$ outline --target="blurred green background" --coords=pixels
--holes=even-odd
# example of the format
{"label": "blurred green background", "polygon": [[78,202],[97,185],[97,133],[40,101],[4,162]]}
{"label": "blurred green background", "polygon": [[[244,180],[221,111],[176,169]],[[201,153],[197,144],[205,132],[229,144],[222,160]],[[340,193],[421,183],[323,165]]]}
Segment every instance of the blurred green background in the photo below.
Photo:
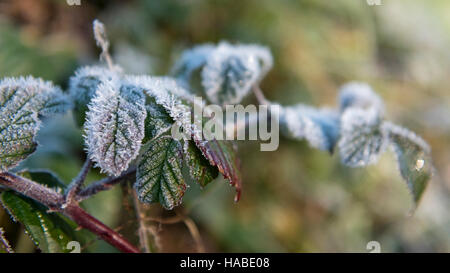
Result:
{"label": "blurred green background", "polygon": [[[0,77],[30,74],[54,81],[64,87],[76,66],[97,63],[99,51],[95,46],[91,28],[92,19],[98,18],[104,22],[111,41],[113,58],[129,73],[168,74],[171,66],[183,50],[200,43],[226,41],[267,45],[274,55],[275,65],[261,85],[268,99],[285,104],[300,103],[335,106],[337,91],[341,84],[354,80],[369,82],[385,101],[388,118],[417,132],[431,145],[436,172],[414,216],[408,216],[413,205],[406,186],[399,173],[392,153],[386,153],[377,164],[363,169],[354,169],[342,166],[337,156],[309,148],[306,143],[282,139],[278,150],[274,152],[260,152],[258,143],[253,141],[240,143],[243,180],[243,196],[239,203],[233,204],[233,191],[222,178],[201,190],[193,182],[187,192],[183,206],[198,227],[207,251],[232,252],[367,252],[366,246],[369,241],[380,241],[382,252],[450,252],[450,76],[450,2],[446,0],[382,0],[382,6],[369,6],[365,0],[310,0],[294,1],[253,0],[105,1],[81,1],[81,6],[70,6],[63,0],[0,0]],[[50,168],[67,183],[76,175],[84,159],[82,132],[76,128],[71,115],[45,122],[39,134],[40,148],[23,166],[30,168]],[[136,241],[135,227],[129,223],[127,205],[123,200],[121,188],[117,187],[111,191],[102,193],[83,204],[91,213]],[[154,225],[161,251],[195,251],[194,242],[185,226],[181,224]],[[14,224],[6,213],[0,208],[0,226],[5,228],[7,237],[18,252],[34,252],[34,247],[18,224]],[[86,251],[116,251],[104,243],[92,241]],[[174,214],[153,205],[151,209],[156,216],[169,217]],[[95,172],[88,177],[91,182],[101,175]],[[250,96],[246,103],[256,103]]]}

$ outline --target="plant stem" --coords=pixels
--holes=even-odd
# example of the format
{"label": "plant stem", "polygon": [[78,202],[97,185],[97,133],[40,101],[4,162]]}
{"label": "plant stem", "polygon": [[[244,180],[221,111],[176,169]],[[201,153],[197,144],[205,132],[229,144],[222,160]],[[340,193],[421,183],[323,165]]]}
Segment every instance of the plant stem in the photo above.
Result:
{"label": "plant stem", "polygon": [[76,178],[69,185],[65,195],[66,203],[69,203],[75,201],[75,197],[81,189],[83,185],[87,175],[89,171],[92,166],[92,161],[88,158],[83,165],[81,170]]}
{"label": "plant stem", "polygon": [[18,176],[9,172],[0,173],[0,184],[15,191],[20,193],[41,203],[46,206],[52,210],[60,211],[60,205],[64,203],[64,197],[60,194],[53,190],[40,184],[23,177]]}
{"label": "plant stem", "polygon": [[14,251],[11,246],[9,242],[4,235],[4,231],[3,228],[0,228],[0,242],[4,247],[7,253],[14,253]]}
{"label": "plant stem", "polygon": [[136,169],[131,169],[121,175],[117,177],[109,177],[95,182],[83,189],[78,193],[76,197],[77,201],[81,201],[88,198],[93,195],[101,191],[109,190],[111,188],[115,185],[124,181],[134,176],[136,172]]}
{"label": "plant stem", "polygon": [[139,253],[140,251],[134,246],[130,243],[118,233],[108,227],[85,211],[76,204],[70,204],[64,209],[63,213],[65,214],[73,220],[80,226],[89,230],[101,238],[115,247],[119,250],[126,253]]}
{"label": "plant stem", "polygon": [[145,216],[144,212],[142,212],[141,208],[141,204],[139,200],[138,199],[136,191],[133,190],[132,196],[135,209],[135,212],[139,227],[138,229],[138,233],[140,245],[141,249],[145,251],[146,253],[150,253],[151,252],[150,245],[150,241],[148,236],[148,232],[146,224],[144,220]]}
{"label": "plant stem", "polygon": [[66,203],[64,196],[49,188],[30,180],[5,171],[4,173],[0,173],[0,184],[33,199],[49,208],[53,211],[57,211],[62,213],[74,221],[80,226],[89,230],[121,251],[133,253],[137,253],[140,251],[119,234],[105,225],[82,209],[76,202]]}
{"label": "plant stem", "polygon": [[262,91],[258,85],[254,85],[256,86],[253,86],[252,90],[256,98],[260,104],[265,105],[270,105],[270,103],[265,97]]}

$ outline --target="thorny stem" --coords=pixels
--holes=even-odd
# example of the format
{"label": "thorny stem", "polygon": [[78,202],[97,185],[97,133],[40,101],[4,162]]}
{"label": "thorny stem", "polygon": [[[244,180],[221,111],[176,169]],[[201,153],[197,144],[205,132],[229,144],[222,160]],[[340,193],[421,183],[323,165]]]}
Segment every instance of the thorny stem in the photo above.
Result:
{"label": "thorny stem", "polygon": [[49,188],[30,180],[5,171],[4,173],[0,173],[0,185],[7,187],[35,200],[46,206],[52,211],[56,211],[62,213],[74,221],[80,226],[89,230],[121,251],[131,253],[137,253],[140,251],[125,239],[118,233],[105,225],[82,209],[76,202],[66,203],[64,196]]}
{"label": "thorny stem", "polygon": [[136,170],[135,168],[134,168],[127,171],[121,175],[117,177],[108,177],[104,179],[98,181],[91,184],[79,192],[76,197],[77,201],[81,201],[88,198],[93,195],[101,191],[109,190],[110,189],[117,184],[135,176]]}
{"label": "thorny stem", "polygon": [[87,175],[89,171],[92,166],[92,162],[88,157],[85,162],[77,177],[71,182],[65,195],[66,203],[70,203],[75,201],[77,195],[81,189],[83,185]]}
{"label": "thorny stem", "polygon": [[14,251],[11,246],[9,242],[4,235],[4,231],[1,227],[0,230],[0,242],[4,247],[7,253],[14,253]]}

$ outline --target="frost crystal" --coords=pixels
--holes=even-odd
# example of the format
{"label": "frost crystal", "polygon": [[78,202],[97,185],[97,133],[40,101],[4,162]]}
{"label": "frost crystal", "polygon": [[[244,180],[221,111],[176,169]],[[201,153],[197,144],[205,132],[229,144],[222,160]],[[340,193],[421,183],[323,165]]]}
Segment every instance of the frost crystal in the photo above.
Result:
{"label": "frost crystal", "polygon": [[63,98],[62,91],[51,83],[31,77],[20,77],[18,78],[6,78],[0,81],[0,170],[3,171],[15,166],[35,150],[37,143],[33,140],[39,127],[38,115],[49,115],[54,112],[58,112],[63,110],[63,103],[68,103]]}
{"label": "frost crystal", "polygon": [[203,66],[201,74],[202,82],[206,95],[211,102],[224,105],[238,103],[247,95],[253,85],[260,81],[267,73],[273,65],[273,60],[270,51],[265,47],[257,45],[232,45],[226,42],[221,42],[216,46],[209,44],[202,45],[186,51],[182,55],[180,59],[173,68],[173,72],[183,84],[188,84],[193,72]]}
{"label": "frost crystal", "polygon": [[238,47],[234,47],[227,43],[221,43],[213,52],[208,59],[206,65],[202,71],[202,84],[205,90],[206,95],[211,102],[224,105],[229,104],[234,104],[239,102],[247,95],[251,88],[257,82],[260,72],[260,67],[255,56],[247,54],[247,51],[239,50]]}
{"label": "frost crystal", "polygon": [[339,147],[341,159],[343,164],[353,167],[364,166],[377,162],[379,156],[385,149],[387,142],[386,134],[381,129],[382,120],[377,110],[373,107],[368,109],[354,108],[347,109],[343,114],[341,118],[341,138],[338,145]]}
{"label": "frost crystal", "polygon": [[372,89],[368,84],[364,83],[355,82],[351,82],[344,85],[340,88],[339,99],[340,109],[343,113],[348,107],[354,107],[366,109],[370,107],[374,107],[376,109],[381,113],[385,112],[383,103],[381,99]]}
{"label": "frost crystal", "polygon": [[172,74],[185,83],[189,83],[191,77],[193,72],[201,67],[205,65],[208,58],[213,51],[215,47],[211,44],[205,44],[193,48],[189,50],[184,51],[180,58],[175,64],[172,70]]}
{"label": "frost crystal", "polygon": [[191,135],[195,134],[191,118],[191,108],[186,101],[193,101],[192,95],[178,84],[174,79],[167,77],[134,76],[128,76],[124,80],[133,85],[141,87],[147,95],[155,100],[157,104],[163,107],[178,126],[182,127],[187,137]]}
{"label": "frost crystal", "polygon": [[147,113],[147,117],[145,123],[145,137],[142,143],[146,143],[147,141],[159,136],[168,130],[172,125],[174,123],[171,117],[161,105],[158,105],[154,100],[147,103],[146,107]]}
{"label": "frost crystal", "polygon": [[166,137],[160,137],[150,142],[145,146],[143,154],[139,161],[137,172],[137,180],[134,186],[137,191],[139,199],[143,202],[148,203],[160,202],[166,209],[171,209],[181,203],[183,195],[186,189],[186,185],[182,173],[182,148],[179,141]]}
{"label": "frost crystal", "polygon": [[280,124],[283,132],[289,137],[296,139],[306,139],[311,146],[323,150],[332,151],[339,135],[339,127],[338,114],[328,109],[318,109],[308,106],[299,104],[299,105],[281,108],[280,115]]}
{"label": "frost crystal", "polygon": [[109,82],[117,80],[118,76],[113,72],[106,68],[98,66],[87,66],[79,69],[75,72],[75,75],[70,78],[69,87],[69,93],[74,103],[75,116],[79,125],[82,126],[85,121],[85,116],[88,109],[88,105],[94,95],[96,90],[100,83]]}
{"label": "frost crystal", "polygon": [[261,80],[268,72],[272,67],[273,65],[273,58],[270,51],[267,47],[261,46],[259,45],[249,44],[247,45],[239,45],[235,46],[236,50],[240,51],[244,54],[248,55],[249,56],[253,56],[258,60],[260,68],[260,72],[258,76],[258,80]]}
{"label": "frost crystal", "polygon": [[87,147],[90,157],[103,171],[116,176],[128,168],[129,163],[138,155],[141,146],[141,142],[144,137],[144,124],[147,113],[145,107],[145,97],[141,90],[133,86],[122,85],[117,81],[103,83],[99,85],[94,97],[90,103],[85,126],[86,134],[85,138]]}

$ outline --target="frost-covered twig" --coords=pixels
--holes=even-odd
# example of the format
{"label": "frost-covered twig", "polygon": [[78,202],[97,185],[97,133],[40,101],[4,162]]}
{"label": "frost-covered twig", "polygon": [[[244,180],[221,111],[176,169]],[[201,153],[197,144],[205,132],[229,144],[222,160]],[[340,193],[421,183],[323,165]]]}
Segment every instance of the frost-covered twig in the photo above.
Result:
{"label": "frost-covered twig", "polygon": [[81,201],[88,198],[93,195],[101,191],[109,190],[110,189],[117,184],[125,181],[130,178],[134,178],[136,173],[136,170],[137,169],[133,168],[116,177],[108,177],[104,179],[95,182],[83,189],[77,194],[77,201]]}
{"label": "frost-covered twig", "polygon": [[11,246],[9,242],[4,235],[4,231],[3,228],[0,228],[0,242],[4,247],[6,251],[6,252],[10,253],[14,253],[14,251]]}
{"label": "frost-covered twig", "polygon": [[68,187],[68,189],[65,194],[66,202],[67,203],[74,201],[76,198],[76,196],[81,189],[83,185],[87,175],[89,171],[92,166],[92,162],[88,157],[85,162],[77,177],[74,179]]}
{"label": "frost-covered twig", "polygon": [[81,227],[89,230],[118,249],[123,252],[137,253],[140,251],[119,234],[83,210],[78,204],[74,203],[65,204],[65,199],[63,195],[41,184],[17,175],[8,172],[0,173],[0,185],[2,185],[35,200],[40,203],[45,205],[52,211],[61,212],[75,222]]}

